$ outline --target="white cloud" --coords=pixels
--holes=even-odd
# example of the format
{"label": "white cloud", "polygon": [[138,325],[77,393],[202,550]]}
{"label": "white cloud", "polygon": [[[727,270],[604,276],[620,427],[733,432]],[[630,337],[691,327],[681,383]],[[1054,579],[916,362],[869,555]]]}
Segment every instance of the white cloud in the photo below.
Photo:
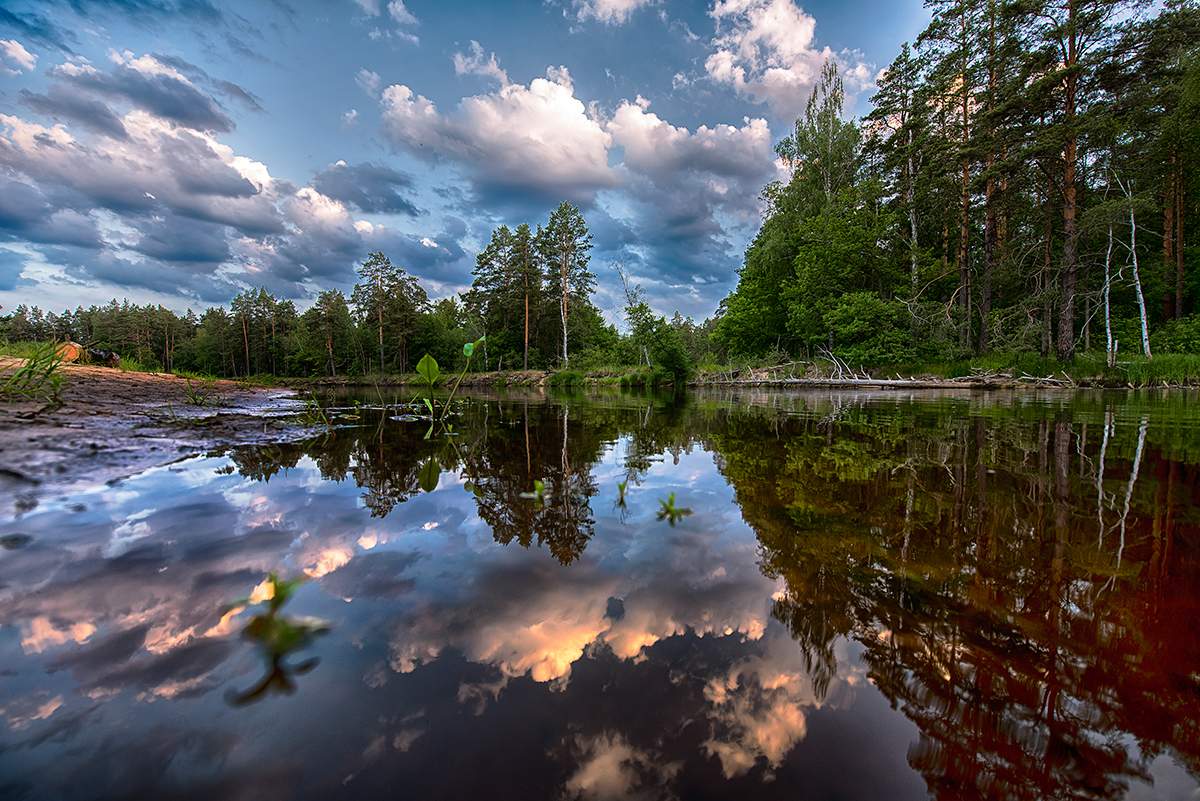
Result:
{"label": "white cloud", "polygon": [[637,9],[650,4],[654,0],[575,0],[574,6],[577,19],[581,21],[592,19],[606,24],[617,25],[625,23]]}
{"label": "white cloud", "polygon": [[509,78],[505,70],[500,67],[494,52],[485,59],[483,49],[479,41],[471,40],[468,54],[457,52],[453,54],[453,61],[456,75],[472,74],[494,79],[503,86],[509,84]]}
{"label": "white cloud", "polygon": [[403,0],[390,0],[387,7],[389,15],[398,25],[418,25],[418,20],[407,8]]}
{"label": "white cloud", "polygon": [[30,52],[17,40],[9,39],[0,41],[0,72],[13,77],[24,71],[31,71],[35,68],[38,57]]}
{"label": "white cloud", "polygon": [[357,109],[352,108],[342,114],[342,123],[347,127],[353,127],[357,122],[359,114]]}
{"label": "white cloud", "polygon": [[536,78],[528,85],[508,84],[491,93],[463,98],[454,111],[443,115],[432,101],[401,84],[393,85],[383,91],[382,114],[386,133],[393,143],[428,159],[446,158],[456,161],[479,187],[486,190],[530,189],[575,200],[589,200],[597,190],[615,185],[617,178],[607,161],[610,137],[600,122],[575,95],[568,70],[561,67],[547,70],[547,78]]}
{"label": "white cloud", "polygon": [[372,96],[378,96],[381,81],[380,74],[362,67],[355,76],[355,82],[368,94]]}
{"label": "white cloud", "polygon": [[366,15],[374,17],[381,15],[381,9],[380,0],[353,0]]}
{"label": "white cloud", "polygon": [[849,90],[855,91],[868,86],[871,68],[857,58],[857,54],[846,52],[840,56],[827,47],[815,47],[816,19],[790,0],[715,0],[709,13],[716,25],[717,33],[711,43],[712,50],[705,63],[705,69],[712,80],[732,87],[738,93],[768,104],[780,115],[793,116],[801,112],[826,60],[856,62],[844,68]]}
{"label": "white cloud", "polygon": [[702,125],[693,133],[685,127],[674,126],[649,111],[649,102],[639,96],[634,102],[623,101],[605,127],[616,144],[624,148],[624,163],[628,168],[650,175],[689,170],[738,179],[746,177],[758,183],[773,158],[771,135],[767,121],[761,118],[745,118],[741,127],[721,123],[713,127]]}

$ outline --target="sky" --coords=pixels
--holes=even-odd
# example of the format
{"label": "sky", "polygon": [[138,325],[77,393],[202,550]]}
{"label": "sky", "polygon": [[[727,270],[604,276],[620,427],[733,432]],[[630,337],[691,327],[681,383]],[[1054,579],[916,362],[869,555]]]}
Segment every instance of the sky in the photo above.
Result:
{"label": "sky", "polygon": [[476,254],[498,224],[540,223],[563,199],[579,205],[595,237],[591,268],[598,278],[597,304],[613,320],[619,305],[616,265],[624,265],[659,313],[707,317],[735,284],[744,251],[761,222],[760,190],[780,173],[773,146],[790,131],[826,58],[836,60],[845,80],[850,115],[867,113],[877,74],[928,21],[920,0],[553,0],[506,3],[471,0],[270,0],[230,3],[211,0],[0,0],[0,305],[36,304],[52,311],[122,298],[181,310],[225,303],[244,288],[261,286],[304,309],[321,289],[352,287],[357,263],[376,249],[419,278],[434,299],[467,289]]}

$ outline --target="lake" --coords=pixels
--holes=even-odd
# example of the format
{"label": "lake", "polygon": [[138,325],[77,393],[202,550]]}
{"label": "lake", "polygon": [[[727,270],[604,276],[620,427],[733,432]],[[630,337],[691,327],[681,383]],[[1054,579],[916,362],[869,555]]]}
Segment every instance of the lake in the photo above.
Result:
{"label": "lake", "polygon": [[4,799],[794,798],[825,799],[1017,798],[1196,799],[1200,769],[1200,396],[1183,392],[950,394],[728,390],[678,396],[497,394],[458,401],[448,431],[434,430],[411,409],[355,407],[343,400],[332,430],[306,441],[195,456],[106,485],[6,511],[0,530],[0,794]]}

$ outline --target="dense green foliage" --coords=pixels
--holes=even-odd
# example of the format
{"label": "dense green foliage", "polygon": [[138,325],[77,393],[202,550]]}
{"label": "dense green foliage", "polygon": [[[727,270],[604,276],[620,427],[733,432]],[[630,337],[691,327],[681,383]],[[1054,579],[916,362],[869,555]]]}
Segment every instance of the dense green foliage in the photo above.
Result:
{"label": "dense green foliage", "polygon": [[1196,351],[1199,323],[1191,316],[1200,286],[1188,263],[1195,258],[1200,152],[1200,6],[1179,0],[1157,6],[1129,0],[1021,0],[927,0],[934,17],[913,48],[906,44],[880,79],[872,113],[859,124],[844,120],[842,80],[830,63],[794,130],[776,149],[792,176],[765,189],[767,209],[761,230],[747,251],[737,288],[721,305],[715,332],[716,348],[735,356],[762,356],[776,351],[809,358],[829,351],[852,364],[876,365],[965,358],[994,351],[1029,352],[1070,360],[1078,350],[1106,350],[1106,321],[1122,355]]}

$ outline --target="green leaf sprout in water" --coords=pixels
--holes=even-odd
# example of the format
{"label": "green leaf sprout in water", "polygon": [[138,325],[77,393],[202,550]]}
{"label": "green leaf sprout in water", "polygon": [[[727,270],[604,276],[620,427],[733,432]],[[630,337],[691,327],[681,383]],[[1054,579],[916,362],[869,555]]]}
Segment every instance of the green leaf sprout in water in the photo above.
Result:
{"label": "green leaf sprout in water", "polygon": [[325,622],[314,618],[289,617],[279,613],[305,579],[282,580],[273,572],[255,588],[249,597],[230,605],[226,610],[227,615],[238,614],[243,608],[265,605],[265,610],[251,618],[242,631],[243,637],[257,644],[267,663],[267,672],[255,685],[240,693],[230,693],[226,698],[233,706],[242,706],[259,700],[273,692],[288,694],[294,693],[296,688],[294,677],[309,672],[317,666],[319,659],[312,657],[294,665],[284,662],[286,657],[312,644],[316,637],[327,632],[330,628]]}
{"label": "green leaf sprout in water", "polygon": [[657,519],[662,520],[667,520],[672,527],[684,517],[691,515],[693,511],[689,508],[676,507],[675,502],[675,493],[671,492],[666,500],[660,500],[660,509],[657,515]]}
{"label": "green leaf sprout in water", "polygon": [[617,483],[618,495],[617,504],[622,508],[626,506],[626,492],[628,484],[628,480]]}
{"label": "green leaf sprout in water", "polygon": [[416,368],[417,372],[425,382],[427,386],[431,389],[435,386],[441,375],[438,363],[430,354],[426,353],[419,361]]}

